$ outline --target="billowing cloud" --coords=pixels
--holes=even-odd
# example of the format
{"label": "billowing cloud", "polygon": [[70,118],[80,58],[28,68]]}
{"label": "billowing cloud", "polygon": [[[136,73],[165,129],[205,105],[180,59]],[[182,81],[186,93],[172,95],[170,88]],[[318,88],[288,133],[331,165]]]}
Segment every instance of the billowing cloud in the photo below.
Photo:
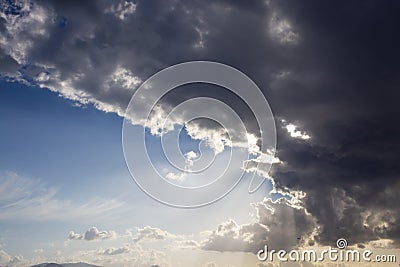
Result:
{"label": "billowing cloud", "polygon": [[127,245],[124,246],[116,248],[109,248],[103,251],[103,255],[117,255],[129,252],[132,249]]}
{"label": "billowing cloud", "polygon": [[200,243],[194,240],[180,240],[175,242],[178,248],[185,249],[192,249],[192,250],[200,248]]}
{"label": "billowing cloud", "polygon": [[25,266],[28,264],[26,260],[21,256],[18,255],[14,256],[11,255],[5,251],[1,249],[0,250],[0,264],[8,267],[8,266],[13,267],[20,267]]}
{"label": "billowing cloud", "polygon": [[204,250],[226,251],[238,251],[251,252],[255,253],[266,245],[273,249],[290,249],[304,244],[309,241],[316,229],[317,225],[315,219],[302,208],[292,204],[285,197],[274,201],[270,199],[265,199],[259,203],[253,204],[257,212],[257,222],[249,224],[238,225],[234,220],[230,220],[219,225],[201,245]]}
{"label": "billowing cloud", "polygon": [[273,39],[277,40],[278,41],[283,44],[289,44],[294,43],[294,44],[298,42],[300,38],[298,33],[295,31],[290,23],[287,19],[281,19],[277,13],[273,13],[271,17],[270,18],[268,28],[269,28],[269,32]]}
{"label": "billowing cloud", "polygon": [[3,264],[8,263],[10,261],[11,257],[10,255],[3,250],[0,250],[0,262]]}
{"label": "billowing cloud", "polygon": [[[187,4],[174,1],[156,1],[155,3],[122,1],[111,3],[104,1],[87,2],[84,8],[80,5],[49,2],[48,3],[21,1],[13,5],[4,5],[2,12],[3,24],[3,36],[0,46],[5,51],[4,64],[13,59],[20,67],[14,72],[7,71],[1,74],[8,79],[15,80],[49,89],[68,99],[75,101],[80,105],[90,104],[106,112],[114,112],[122,116],[134,91],[142,81],[162,68],[181,61],[179,58],[194,59],[202,56],[207,46],[207,37],[211,32],[213,26],[207,25],[209,20],[219,18],[221,10],[225,9],[226,3],[215,3],[206,10],[199,9],[199,3]],[[211,127],[204,125],[199,129],[199,123],[191,123],[192,127],[187,127],[189,134],[195,139],[204,139],[218,153],[222,151],[227,140],[225,134]],[[161,121],[175,102],[185,100],[177,90],[162,101],[160,106],[149,119],[149,126],[152,133],[158,133]],[[158,92],[149,90],[140,108],[144,110],[156,104]],[[189,112],[171,118],[173,122],[167,128],[184,122],[194,114]],[[187,97],[198,94],[199,90],[206,92],[203,88],[185,89]],[[126,114],[133,123],[144,125],[134,114]],[[180,51],[180,56],[176,59],[176,48]],[[162,22],[151,18],[160,17]],[[84,28],[80,21],[85,18]],[[217,94],[224,96],[223,92]]]}
{"label": "billowing cloud", "polygon": [[145,228],[138,228],[136,233],[133,238],[133,241],[137,243],[138,242],[146,242],[159,241],[164,240],[168,238],[172,238],[176,237],[175,235],[168,232],[159,228],[148,226],[143,227]]}
{"label": "billowing cloud", "polygon": [[68,238],[70,240],[84,240],[88,241],[101,240],[112,239],[117,237],[117,235],[115,231],[101,231],[96,228],[98,227],[91,227],[83,234],[79,234],[72,231],[69,233]]}

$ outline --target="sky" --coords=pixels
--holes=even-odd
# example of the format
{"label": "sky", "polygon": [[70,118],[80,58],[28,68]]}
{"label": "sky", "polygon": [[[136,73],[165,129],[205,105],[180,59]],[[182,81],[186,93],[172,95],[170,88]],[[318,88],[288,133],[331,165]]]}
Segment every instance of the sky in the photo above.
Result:
{"label": "sky", "polygon": [[[0,266],[28,266],[45,262],[85,262],[102,266],[162,267],[167,266],[319,266],[311,263],[284,264],[280,262],[261,263],[255,254],[266,245],[275,250],[334,247],[338,238],[345,238],[350,248],[367,249],[399,255],[400,233],[399,126],[397,122],[399,91],[400,4],[395,1],[239,1],[122,0],[113,1],[2,1],[0,8]],[[202,81],[209,78],[216,83],[191,83],[169,88],[173,82],[192,78]],[[252,178],[255,186],[263,182],[255,193],[248,193]],[[216,63],[207,65],[181,64],[195,61]],[[398,266],[388,263],[379,265],[370,263],[364,266]],[[163,184],[177,191],[164,190]],[[165,69],[180,72],[166,74]],[[226,88],[227,83],[236,89]]]}

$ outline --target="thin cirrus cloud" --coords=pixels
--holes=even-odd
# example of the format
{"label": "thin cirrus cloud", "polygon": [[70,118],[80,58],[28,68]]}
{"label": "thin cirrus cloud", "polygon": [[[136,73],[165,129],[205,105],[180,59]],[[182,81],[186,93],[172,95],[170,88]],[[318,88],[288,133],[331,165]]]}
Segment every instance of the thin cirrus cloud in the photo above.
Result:
{"label": "thin cirrus cloud", "polygon": [[13,172],[0,172],[0,220],[13,220],[18,219],[38,221],[73,221],[79,218],[85,217],[89,218],[93,217],[101,218],[106,214],[124,206],[124,203],[116,199],[92,199],[85,202],[78,202],[60,198],[57,188],[49,187],[38,179],[27,178]]}
{"label": "thin cirrus cloud", "polygon": [[106,255],[117,255],[129,252],[131,249],[128,245],[116,248],[112,247],[105,250],[104,250],[103,254]]}

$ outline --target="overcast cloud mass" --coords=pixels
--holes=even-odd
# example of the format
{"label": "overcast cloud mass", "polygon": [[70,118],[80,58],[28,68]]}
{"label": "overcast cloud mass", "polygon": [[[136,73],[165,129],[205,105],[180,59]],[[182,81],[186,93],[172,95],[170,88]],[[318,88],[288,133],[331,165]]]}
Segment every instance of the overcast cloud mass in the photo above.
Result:
{"label": "overcast cloud mass", "polygon": [[[277,157],[281,162],[274,165],[270,174],[277,191],[295,196],[295,204],[283,199],[277,202],[267,199],[255,205],[258,223],[239,225],[232,221],[224,222],[199,245],[205,250],[226,251],[256,251],[267,242],[277,247],[293,247],[303,244],[334,244],[339,237],[346,237],[350,244],[366,243],[381,239],[391,239],[396,246],[400,247],[400,178],[399,116],[400,54],[400,3],[396,1],[209,1],[144,1],[74,1],[2,2],[0,20],[0,69],[2,78],[32,85],[38,85],[80,105],[94,105],[97,109],[122,116],[135,89],[152,74],[173,64],[194,60],[210,60],[228,64],[244,72],[258,84],[271,105],[277,126]],[[215,97],[238,106],[247,125],[257,135],[251,117],[235,98],[214,88],[200,88],[193,86],[167,97],[162,104],[165,109],[193,96],[206,95]],[[69,238],[86,240],[110,238],[111,232],[100,232],[95,226],[82,235],[71,232]],[[111,254],[123,253],[127,248],[116,248],[103,252]],[[150,238],[149,229],[143,229],[137,239]],[[291,231],[300,241],[281,237]],[[289,213],[293,220],[286,221]],[[202,129],[212,129],[212,124]],[[280,225],[280,218],[287,222]]]}

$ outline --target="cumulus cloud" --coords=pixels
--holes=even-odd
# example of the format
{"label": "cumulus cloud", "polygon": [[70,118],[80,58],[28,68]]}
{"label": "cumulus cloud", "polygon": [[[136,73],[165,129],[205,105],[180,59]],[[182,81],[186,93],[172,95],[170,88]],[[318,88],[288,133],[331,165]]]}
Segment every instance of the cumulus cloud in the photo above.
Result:
{"label": "cumulus cloud", "polygon": [[298,130],[298,126],[295,125],[291,123],[288,123],[284,120],[280,121],[282,122],[283,126],[287,131],[290,136],[291,137],[305,140],[310,139],[310,136],[304,131]]}
{"label": "cumulus cloud", "polygon": [[281,198],[275,201],[269,199],[265,199],[259,203],[255,203],[254,206],[257,212],[257,222],[249,224],[238,225],[234,220],[230,220],[219,225],[217,229],[212,231],[207,240],[202,243],[202,249],[206,250],[225,251],[240,251],[256,253],[260,249],[267,245],[272,249],[290,249],[302,245],[311,238],[317,227],[316,220],[302,208],[293,204],[285,198]]}
{"label": "cumulus cloud", "polygon": [[136,266],[140,267],[159,266],[172,266],[170,259],[164,252],[153,248],[144,248],[140,245],[128,244],[109,247],[107,248],[85,249],[78,251],[74,251],[71,256],[58,255],[56,262],[85,262],[103,266],[107,265],[116,266]]}
{"label": "cumulus cloud", "polygon": [[11,260],[11,256],[3,250],[0,250],[0,262],[3,264],[7,263]]}
{"label": "cumulus cloud", "polygon": [[[233,220],[228,221],[220,224],[217,229],[213,231],[208,240],[203,242],[203,250],[227,251],[251,251],[252,240],[253,236],[252,234],[257,230],[253,228],[264,227],[257,224],[240,226]],[[251,227],[253,231],[246,231]],[[263,242],[260,240],[256,242]],[[264,230],[258,229],[256,229],[262,231]]]}
{"label": "cumulus cloud", "polygon": [[298,33],[294,30],[292,26],[287,19],[281,18],[279,16],[275,11],[271,17],[269,21],[268,28],[269,26],[269,32],[273,39],[277,40],[281,43],[286,44],[296,43],[299,41],[300,37]]}
{"label": "cumulus cloud", "polygon": [[[44,3],[24,1],[19,1],[12,5],[3,4],[2,13],[3,37],[0,44],[7,56],[4,60],[15,60],[20,67],[17,73],[7,73],[8,78],[23,79],[29,82],[34,82],[40,86],[52,90],[69,99],[85,104],[91,103],[101,110],[108,112],[115,112],[122,116],[132,93],[141,80],[151,74],[156,67],[167,66],[161,60],[161,50],[167,53],[177,45],[186,46],[187,42],[195,44],[198,40],[199,35],[196,30],[198,19],[184,12],[183,7],[177,5],[172,2],[158,3],[161,8],[154,9],[144,2],[137,4],[131,1],[124,0],[113,3],[109,3],[105,1],[95,1],[86,3],[85,7],[62,3]],[[180,21],[171,20],[167,23],[161,25],[152,20],[142,21],[143,16],[154,11],[163,17],[173,14],[189,22],[185,25],[179,25]],[[171,39],[168,44],[160,40],[165,38],[169,28],[161,29],[166,25],[178,31],[186,38],[178,39]],[[92,15],[87,18],[83,28],[80,21],[88,11]],[[181,50],[185,55],[195,48]],[[22,66],[27,66],[27,71],[22,70]],[[134,23],[138,27],[130,27]],[[148,47],[148,42],[153,44]]]}
{"label": "cumulus cloud", "polygon": [[[216,3],[208,8],[207,12],[198,8],[198,4],[191,5],[174,1],[166,1],[149,4],[144,1],[134,2],[122,0],[115,3],[100,1],[87,2],[83,8],[72,3],[67,4],[50,2],[46,3],[24,1],[18,2],[14,5],[5,5],[2,11],[4,37],[0,45],[6,53],[4,60],[13,60],[19,64],[18,71],[2,73],[5,77],[49,89],[68,99],[75,101],[80,105],[92,104],[97,108],[106,112],[114,112],[122,116],[133,93],[140,83],[156,71],[179,61],[174,50],[179,49],[182,58],[191,59],[201,56],[206,47],[206,38],[211,32],[212,26],[207,24],[207,16],[218,18],[221,10],[225,7],[225,3]],[[170,125],[160,124],[174,102],[183,100],[180,94],[175,93],[157,105],[148,122],[151,132],[155,134],[173,129],[174,124],[181,124],[193,115],[189,112],[173,118]],[[213,127],[199,126],[198,122],[186,125],[188,132],[194,139],[204,139],[218,154],[228,142],[225,134]],[[149,90],[142,104],[143,110],[156,104],[157,91]],[[134,114],[126,114],[132,123],[143,125],[145,124]],[[145,17],[159,17],[166,20],[162,23]],[[86,17],[84,27],[79,21]],[[85,16],[89,12],[91,16]],[[186,95],[190,94],[186,89]]]}
{"label": "cumulus cloud", "polygon": [[200,243],[194,240],[178,240],[180,241],[176,241],[177,248],[178,247],[182,249],[192,249],[192,250],[200,248]]}
{"label": "cumulus cloud", "polygon": [[214,262],[209,262],[205,264],[204,267],[218,267],[218,265]]}
{"label": "cumulus cloud", "polygon": [[117,255],[129,252],[130,250],[131,252],[131,248],[127,245],[125,245],[125,246],[117,248],[109,248],[103,251],[102,254],[105,255]]}
{"label": "cumulus cloud", "polygon": [[9,254],[5,251],[1,249],[0,250],[0,264],[9,267],[7,266],[14,267],[18,267],[27,266],[28,262],[21,256],[18,255],[14,256],[13,256]]}
{"label": "cumulus cloud", "polygon": [[148,242],[166,240],[164,239],[171,238],[176,237],[176,236],[166,231],[159,228],[148,226],[143,227],[145,228],[138,228],[136,233],[133,238],[133,241],[137,243],[140,242]]}
{"label": "cumulus cloud", "polygon": [[84,240],[88,241],[101,240],[112,239],[117,237],[117,235],[115,231],[100,231],[95,227],[91,227],[83,234],[79,234],[72,231],[69,233],[68,238],[70,240]]}
{"label": "cumulus cloud", "polygon": [[186,178],[188,173],[193,170],[192,169],[192,168],[194,161],[198,156],[195,151],[190,151],[183,155],[185,158],[185,165],[183,170],[184,171],[179,173],[169,172],[165,175],[165,178],[170,179],[168,180],[182,181]]}

